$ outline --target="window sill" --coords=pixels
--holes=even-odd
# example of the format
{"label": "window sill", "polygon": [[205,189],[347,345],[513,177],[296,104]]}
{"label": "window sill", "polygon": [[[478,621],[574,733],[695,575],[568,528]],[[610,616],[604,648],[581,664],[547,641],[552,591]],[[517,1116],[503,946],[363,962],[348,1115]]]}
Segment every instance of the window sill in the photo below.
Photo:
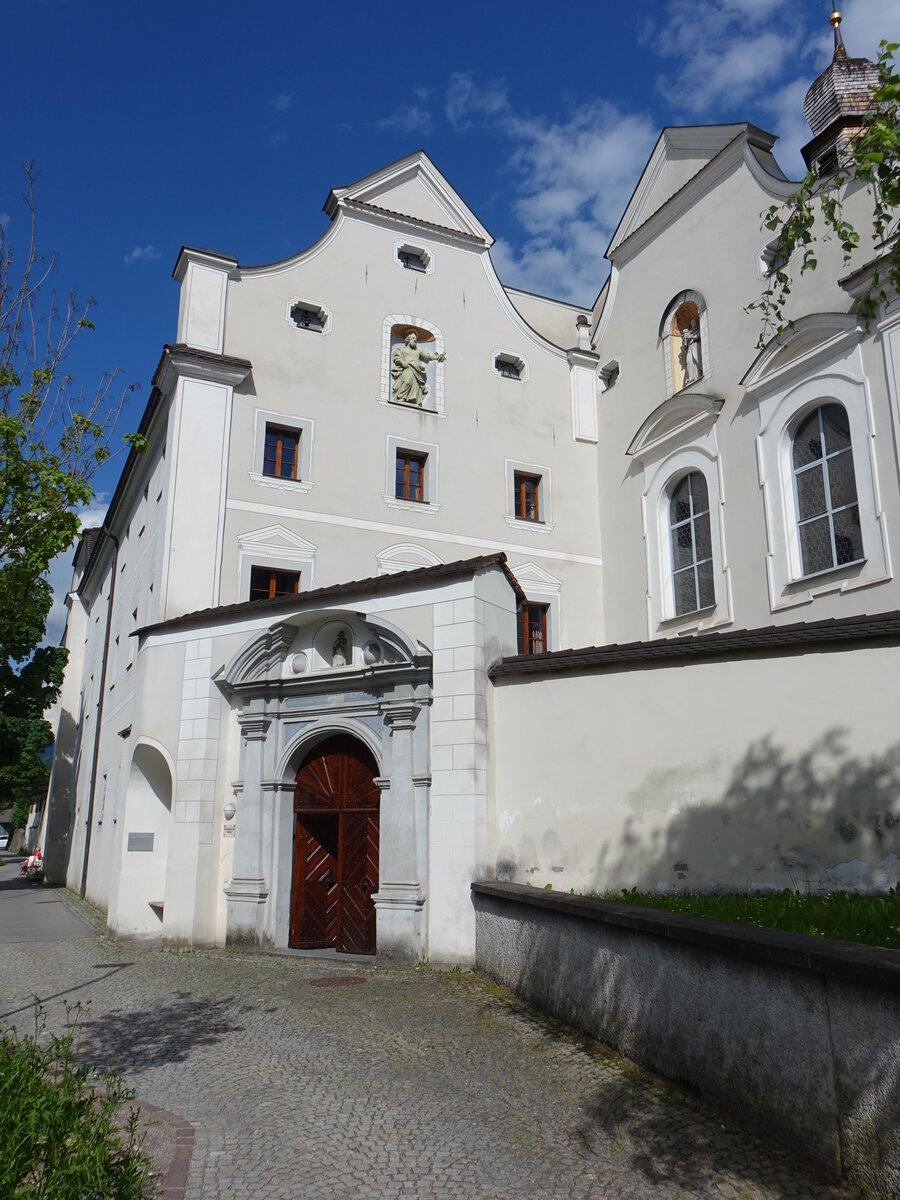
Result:
{"label": "window sill", "polygon": [[506,522],[510,527],[531,532],[546,534],[551,533],[556,526],[552,523],[526,520],[508,515],[505,516]]}
{"label": "window sill", "polygon": [[698,378],[690,383],[684,384],[679,390],[670,392],[667,398],[672,399],[682,395],[697,391],[697,389],[709,382],[713,373],[711,368]]}
{"label": "window sill", "polygon": [[788,583],[788,587],[806,587],[810,585],[815,586],[815,581],[820,580],[825,581],[830,577],[839,577],[844,572],[849,572],[866,565],[867,559],[863,557],[852,561],[828,568],[819,572],[815,572],[792,579]]}
{"label": "window sill", "polygon": [[384,494],[383,498],[388,507],[414,512],[422,513],[428,515],[433,515],[441,508],[441,504],[437,504],[427,501],[420,501],[401,499],[390,495]]}
{"label": "window sill", "polygon": [[248,474],[252,482],[261,486],[296,492],[307,493],[315,486],[313,482],[293,479],[285,479],[250,471]]}
{"label": "window sill", "polygon": [[689,636],[733,625],[733,618],[726,614],[720,614],[717,618],[718,603],[705,608],[676,616],[666,617],[659,622],[654,636],[667,638]]}
{"label": "window sill", "polygon": [[390,400],[386,400],[379,398],[377,402],[381,406],[389,408],[393,410],[405,410],[435,418],[446,419],[446,412]]}

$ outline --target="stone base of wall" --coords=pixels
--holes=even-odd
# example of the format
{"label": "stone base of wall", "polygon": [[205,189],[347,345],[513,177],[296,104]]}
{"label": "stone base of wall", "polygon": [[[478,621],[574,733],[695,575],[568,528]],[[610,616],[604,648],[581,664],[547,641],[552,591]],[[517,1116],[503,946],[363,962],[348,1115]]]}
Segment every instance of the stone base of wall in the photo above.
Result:
{"label": "stone base of wall", "polygon": [[774,931],[537,890],[514,884],[478,883],[471,885],[476,913],[476,967],[532,1004],[584,1030],[659,1073],[695,1086],[709,1101],[791,1147],[830,1174],[845,1176],[881,1195],[900,1196],[900,952]]}

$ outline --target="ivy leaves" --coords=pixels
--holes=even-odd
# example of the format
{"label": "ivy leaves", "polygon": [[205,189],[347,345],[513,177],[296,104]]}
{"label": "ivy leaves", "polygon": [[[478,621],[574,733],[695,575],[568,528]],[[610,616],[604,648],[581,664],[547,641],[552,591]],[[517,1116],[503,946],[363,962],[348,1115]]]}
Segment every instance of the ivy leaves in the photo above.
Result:
{"label": "ivy leaves", "polygon": [[900,208],[900,77],[894,72],[894,55],[900,44],[882,41],[878,62],[879,83],[874,96],[876,108],[832,175],[823,180],[814,170],[807,173],[798,190],[782,205],[772,205],[764,215],[762,226],[776,235],[772,248],[774,259],[780,265],[770,273],[768,285],[759,298],[747,307],[762,314],[762,326],[757,345],[760,349],[774,336],[781,336],[792,323],[785,315],[794,275],[788,268],[798,254],[800,276],[818,267],[817,246],[820,241],[835,238],[847,264],[860,242],[860,233],[844,215],[843,202],[846,186],[855,180],[867,186],[872,198],[872,231],[875,241],[885,252],[879,266],[873,273],[867,290],[857,302],[858,312],[867,325],[876,317],[879,305],[887,300],[888,286],[900,291],[900,241],[893,226]]}

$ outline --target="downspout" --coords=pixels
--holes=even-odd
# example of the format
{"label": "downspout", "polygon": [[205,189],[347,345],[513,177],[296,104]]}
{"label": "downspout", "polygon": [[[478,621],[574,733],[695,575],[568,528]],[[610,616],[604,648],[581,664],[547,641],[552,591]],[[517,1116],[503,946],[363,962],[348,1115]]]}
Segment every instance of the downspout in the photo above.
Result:
{"label": "downspout", "polygon": [[87,823],[80,889],[81,898],[85,897],[90,851],[98,764],[107,667],[111,632],[111,625],[118,565],[119,541],[110,531],[104,529],[104,535],[114,543],[115,547],[107,609],[107,613],[97,707],[88,804]]}

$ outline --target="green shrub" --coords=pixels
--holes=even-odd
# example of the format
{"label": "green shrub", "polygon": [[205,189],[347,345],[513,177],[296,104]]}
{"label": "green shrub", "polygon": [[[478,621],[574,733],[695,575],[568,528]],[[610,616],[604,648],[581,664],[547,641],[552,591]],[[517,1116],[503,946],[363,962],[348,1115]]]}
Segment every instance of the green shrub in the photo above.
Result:
{"label": "green shrub", "polygon": [[80,1006],[67,1007],[67,1033],[44,1039],[41,1012],[36,1006],[34,1034],[21,1036],[14,1031],[0,1031],[0,1127],[3,1149],[0,1155],[0,1195],[6,1200],[139,1200],[148,1194],[150,1164],[141,1153],[137,1129],[138,1111],[132,1108],[124,1122],[119,1118],[120,1108],[134,1095],[124,1087],[121,1076],[112,1070],[102,1073],[77,1061],[77,1035]]}
{"label": "green shrub", "polygon": [[846,892],[817,895],[788,890],[777,893],[748,892],[715,894],[691,892],[667,894],[641,893],[635,889],[597,894],[597,898],[694,915],[750,923],[757,926],[900,949],[900,887],[883,896],[863,895]]}

